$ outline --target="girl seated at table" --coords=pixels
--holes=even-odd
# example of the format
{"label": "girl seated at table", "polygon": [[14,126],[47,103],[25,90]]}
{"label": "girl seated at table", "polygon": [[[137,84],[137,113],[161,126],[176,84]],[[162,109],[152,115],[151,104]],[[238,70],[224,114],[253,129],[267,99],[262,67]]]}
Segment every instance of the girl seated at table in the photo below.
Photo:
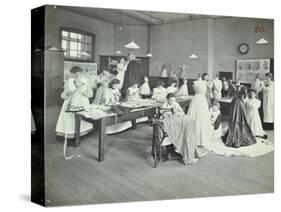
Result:
{"label": "girl seated at table", "polygon": [[195,133],[195,121],[187,116],[186,117],[183,110],[180,105],[176,102],[176,98],[174,94],[171,93],[167,95],[167,100],[163,104],[160,109],[160,113],[164,124],[164,128],[168,135],[163,141],[162,146],[166,146],[168,154],[168,158],[172,158],[173,153],[174,155],[174,150],[182,156],[183,164],[187,165],[191,164],[197,161],[200,156],[197,149]]}
{"label": "girl seated at table", "polygon": [[258,111],[261,105],[261,103],[259,99],[255,96],[257,95],[256,90],[252,89],[250,89],[249,92],[249,98],[245,102],[246,110],[246,114],[248,122],[254,136],[258,137],[267,138],[263,129],[261,121],[259,114],[259,111]]}
{"label": "girl seated at table", "polygon": [[139,86],[138,88],[138,83],[133,83],[132,86],[127,89],[126,95],[126,99],[129,100],[135,100],[141,98],[140,95]]}
{"label": "girl seated at table", "polygon": [[[60,136],[66,136],[66,133],[68,138],[73,138],[75,134],[75,117],[73,113],[69,112],[67,112],[68,108],[67,107],[72,96],[76,90],[77,89],[76,80],[81,77],[80,76],[81,71],[82,73],[82,68],[79,67],[79,66],[75,66],[70,69],[70,75],[69,79],[65,81],[64,86],[64,90],[62,94],[61,93],[61,98],[64,99],[64,103],[63,103],[56,127],[56,134]],[[80,132],[82,136],[92,130],[93,127],[92,124],[88,123],[84,121],[81,121]],[[88,85],[84,85],[82,90],[84,91],[85,89]],[[85,84],[87,84],[87,80],[84,80]],[[85,103],[86,101],[84,97]],[[86,100],[88,97],[87,95]]]}
{"label": "girl seated at table", "polygon": [[178,91],[177,82],[176,80],[172,80],[169,87],[167,89],[167,94],[171,93],[175,93],[174,94]]}
{"label": "girl seated at table", "polygon": [[165,101],[167,95],[167,91],[166,88],[162,87],[164,86],[164,82],[160,81],[157,83],[157,87],[153,89],[153,94],[152,98],[155,99],[157,100],[155,101]]}
{"label": "girl seated at table", "polygon": [[178,97],[186,97],[190,94],[188,94],[188,90],[187,81],[188,83],[187,79],[182,79],[182,85],[181,85],[179,90],[178,91],[176,95]]}
{"label": "girl seated at table", "polygon": [[219,102],[215,101],[213,101],[212,106],[210,108],[211,124],[213,128],[213,136],[218,138],[222,136],[222,128],[221,123],[222,115],[220,110],[220,106]]}

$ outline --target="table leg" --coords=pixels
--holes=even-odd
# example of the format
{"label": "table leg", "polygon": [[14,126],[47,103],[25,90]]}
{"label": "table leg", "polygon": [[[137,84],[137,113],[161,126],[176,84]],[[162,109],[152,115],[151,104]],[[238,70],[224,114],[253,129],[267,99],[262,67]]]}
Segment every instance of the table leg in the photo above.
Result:
{"label": "table leg", "polygon": [[131,121],[132,123],[132,129],[136,130],[134,129],[136,129],[136,119],[135,119]]}
{"label": "table leg", "polygon": [[100,119],[99,122],[99,145],[98,160],[100,162],[104,161],[104,145],[105,131],[105,127],[106,127],[105,123],[105,119]]}
{"label": "table leg", "polygon": [[80,143],[80,133],[81,117],[79,115],[75,114],[75,143],[74,145],[75,147],[79,147]]}

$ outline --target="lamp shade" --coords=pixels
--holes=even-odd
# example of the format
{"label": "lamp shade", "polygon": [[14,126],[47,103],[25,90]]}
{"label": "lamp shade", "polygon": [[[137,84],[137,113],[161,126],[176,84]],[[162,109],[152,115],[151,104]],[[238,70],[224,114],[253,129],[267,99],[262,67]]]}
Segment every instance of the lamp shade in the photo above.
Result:
{"label": "lamp shade", "polygon": [[195,54],[193,54],[188,57],[192,59],[197,59],[199,57]]}
{"label": "lamp shade", "polygon": [[131,42],[124,46],[127,48],[130,49],[139,49],[140,48],[134,41],[133,39]]}
{"label": "lamp shade", "polygon": [[119,50],[118,50],[114,53],[117,54],[121,54],[123,53]]}
{"label": "lamp shade", "polygon": [[150,52],[145,56],[149,57],[153,57],[153,56]]}
{"label": "lamp shade", "polygon": [[265,44],[270,43],[268,41],[263,38],[259,39],[256,43],[257,44]]}

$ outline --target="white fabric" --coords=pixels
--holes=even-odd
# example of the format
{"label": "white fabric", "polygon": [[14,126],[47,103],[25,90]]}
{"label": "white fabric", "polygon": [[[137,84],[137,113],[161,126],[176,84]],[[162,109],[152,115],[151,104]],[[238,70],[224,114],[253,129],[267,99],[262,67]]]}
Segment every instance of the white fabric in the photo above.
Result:
{"label": "white fabric", "polygon": [[256,99],[247,99],[249,100],[245,101],[246,111],[246,115],[248,123],[251,129],[254,136],[264,136],[265,134],[264,130],[263,130],[261,121],[258,110],[260,108],[261,104],[260,100]]}
{"label": "white fabric", "polygon": [[220,80],[217,78],[213,80],[213,98],[216,100],[221,99],[222,95],[221,92],[222,88],[222,84],[221,80]]}
{"label": "white fabric", "polygon": [[268,86],[266,86],[264,85],[262,90],[263,94],[263,112],[264,114],[263,121],[267,123],[273,123],[274,121],[274,85],[272,81],[271,81]]}
{"label": "white fabric", "polygon": [[190,95],[188,93],[188,89],[187,84],[183,84],[178,91],[176,95],[179,97],[186,96]]}
{"label": "white fabric", "polygon": [[164,68],[161,72],[160,78],[161,77],[168,77],[168,72],[166,68]]}
{"label": "white fabric", "polygon": [[218,138],[222,136],[222,128],[221,123],[218,128],[218,129],[215,130],[214,127],[215,122],[220,114],[221,114],[221,111],[219,110],[214,110],[212,106],[210,109],[210,119],[213,131],[212,135],[214,136],[212,137],[218,137]]}
{"label": "white fabric", "polygon": [[252,145],[243,147],[235,148],[226,146],[222,141],[223,140],[219,137],[213,137],[210,142],[206,145],[205,146],[206,149],[215,153],[216,154],[224,156],[235,156],[254,157],[261,156],[273,151],[274,147],[272,143],[268,141],[264,141],[263,139],[257,138],[256,139],[257,143]]}
{"label": "white fabric", "polygon": [[148,82],[145,82],[140,86],[139,91],[140,89],[140,94],[143,95],[150,95],[151,93],[151,92]]}
{"label": "white fabric", "polygon": [[212,134],[212,128],[210,120],[210,114],[207,100],[205,95],[206,93],[206,82],[202,81],[203,80],[199,80],[194,82],[194,86],[195,95],[192,99],[189,107],[188,114],[187,114],[191,119],[195,120],[196,130],[195,136],[196,136],[197,145],[204,146],[210,141],[210,138]]}
{"label": "white fabric", "polygon": [[130,100],[139,99],[140,97],[140,92],[138,87],[134,88],[135,87],[129,87],[127,90],[127,99]]}

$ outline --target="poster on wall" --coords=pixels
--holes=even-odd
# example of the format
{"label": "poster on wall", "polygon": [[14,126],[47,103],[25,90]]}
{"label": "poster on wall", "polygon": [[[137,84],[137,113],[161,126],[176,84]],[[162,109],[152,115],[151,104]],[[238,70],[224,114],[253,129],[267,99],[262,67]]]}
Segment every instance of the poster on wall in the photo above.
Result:
{"label": "poster on wall", "polygon": [[236,81],[240,81],[242,83],[252,83],[255,79],[257,75],[257,74],[261,74],[263,76],[265,73],[270,72],[270,59],[254,59],[250,60],[236,60]]}
{"label": "poster on wall", "polygon": [[89,72],[95,72],[93,73],[97,74],[97,65],[96,63],[84,62],[78,62],[68,61],[64,61],[64,79],[68,79],[67,78],[69,74],[69,70],[74,66],[78,66],[82,68],[84,70],[82,71]]}

